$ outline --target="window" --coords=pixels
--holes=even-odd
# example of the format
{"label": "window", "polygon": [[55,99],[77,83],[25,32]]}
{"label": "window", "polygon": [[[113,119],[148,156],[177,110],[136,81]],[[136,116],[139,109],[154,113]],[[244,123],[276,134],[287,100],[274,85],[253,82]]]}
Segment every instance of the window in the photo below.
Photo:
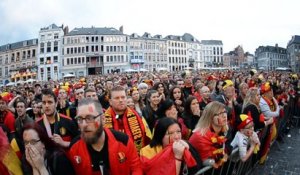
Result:
{"label": "window", "polygon": [[78,64],[81,64],[81,58],[79,56],[78,60]]}
{"label": "window", "polygon": [[49,64],[53,63],[51,61],[51,57],[47,57],[47,62],[45,63]]}
{"label": "window", "polygon": [[31,54],[29,49],[27,52],[27,59],[29,59]]}
{"label": "window", "polygon": [[86,52],[89,52],[89,48],[90,47],[86,46]]}
{"label": "window", "polygon": [[54,47],[53,51],[56,52],[58,51],[58,41],[54,41]]}
{"label": "window", "polygon": [[35,66],[36,64],[36,62],[34,61],[32,61],[32,66]]}
{"label": "window", "polygon": [[36,53],[34,48],[32,51],[32,57],[35,57]]}
{"label": "window", "polygon": [[83,56],[82,58],[82,63],[86,62],[85,61],[85,58]]}
{"label": "window", "polygon": [[77,64],[77,58],[74,58],[74,64]]}
{"label": "window", "polygon": [[42,58],[44,57],[40,58],[40,64],[44,64],[44,58]]}
{"label": "window", "polygon": [[70,52],[70,49],[68,47],[67,49],[67,54],[71,53]]}
{"label": "window", "polygon": [[48,53],[51,52],[51,42],[48,42],[47,45],[47,51]]}
{"label": "window", "polygon": [[71,58],[71,63],[73,66],[73,58]]}
{"label": "window", "polygon": [[58,61],[58,56],[54,56],[53,59],[54,57],[54,63],[57,63]]}
{"label": "window", "polygon": [[54,35],[54,39],[58,39],[59,35],[60,34],[56,33]]}
{"label": "window", "polygon": [[68,57],[67,59],[67,65],[69,65],[70,64],[69,59]]}
{"label": "window", "polygon": [[8,67],[5,67],[5,76],[8,76]]}
{"label": "window", "polygon": [[40,43],[40,53],[44,53],[44,43]]}

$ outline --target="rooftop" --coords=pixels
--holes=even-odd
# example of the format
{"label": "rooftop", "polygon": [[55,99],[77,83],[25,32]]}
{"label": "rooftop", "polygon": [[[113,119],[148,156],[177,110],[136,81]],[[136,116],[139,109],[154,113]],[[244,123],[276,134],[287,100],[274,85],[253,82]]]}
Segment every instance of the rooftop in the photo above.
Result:
{"label": "rooftop", "polygon": [[25,47],[31,46],[38,45],[38,39],[30,39],[32,40],[27,40],[14,43],[10,44],[8,44],[0,46],[0,52],[3,52],[9,50],[13,50]]}
{"label": "rooftop", "polygon": [[76,28],[71,31],[67,34],[67,36],[78,35],[123,35],[123,32],[120,31],[114,28],[99,28],[93,27],[89,28],[85,28],[81,27],[83,28]]}
{"label": "rooftop", "polygon": [[220,40],[201,40],[201,43],[204,45],[223,45],[222,41]]}

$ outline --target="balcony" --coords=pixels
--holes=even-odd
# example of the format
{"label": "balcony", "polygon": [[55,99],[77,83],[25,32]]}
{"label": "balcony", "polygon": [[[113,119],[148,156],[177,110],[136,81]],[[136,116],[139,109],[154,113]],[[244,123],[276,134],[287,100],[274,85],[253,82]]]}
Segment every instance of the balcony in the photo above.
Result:
{"label": "balcony", "polygon": [[93,67],[99,67],[103,66],[103,63],[95,62],[87,62],[86,65],[86,67],[90,68]]}
{"label": "balcony", "polygon": [[143,59],[131,59],[130,62],[132,64],[142,64],[146,61]]}

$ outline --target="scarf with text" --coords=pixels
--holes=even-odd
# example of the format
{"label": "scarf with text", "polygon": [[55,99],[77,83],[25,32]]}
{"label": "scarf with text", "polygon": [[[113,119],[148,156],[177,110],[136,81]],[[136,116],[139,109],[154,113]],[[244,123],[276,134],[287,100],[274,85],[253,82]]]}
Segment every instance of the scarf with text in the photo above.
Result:
{"label": "scarf with text", "polygon": [[[111,128],[115,130],[120,131],[124,130],[124,133],[128,135],[133,141],[138,151],[143,147],[147,145],[145,135],[145,128],[143,124],[142,118],[138,116],[138,114],[133,110],[129,108],[127,108],[127,109],[123,115],[123,117],[117,118],[116,119],[116,115],[114,111],[110,106],[106,111],[105,114],[105,122],[104,127],[107,128]],[[122,129],[118,120],[122,120],[121,122],[123,123],[123,127]]]}

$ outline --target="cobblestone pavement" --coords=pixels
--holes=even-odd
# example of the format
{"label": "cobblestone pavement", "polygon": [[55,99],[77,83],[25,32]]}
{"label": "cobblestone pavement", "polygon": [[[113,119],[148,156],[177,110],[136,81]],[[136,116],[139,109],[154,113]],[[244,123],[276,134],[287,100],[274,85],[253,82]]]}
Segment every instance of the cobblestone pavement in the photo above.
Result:
{"label": "cobblestone pavement", "polygon": [[263,165],[258,165],[257,167],[252,174],[253,175],[300,175],[300,129],[298,128],[292,128],[289,133],[289,134],[284,137],[284,143],[280,143],[272,145],[271,151],[270,151],[267,162]]}

